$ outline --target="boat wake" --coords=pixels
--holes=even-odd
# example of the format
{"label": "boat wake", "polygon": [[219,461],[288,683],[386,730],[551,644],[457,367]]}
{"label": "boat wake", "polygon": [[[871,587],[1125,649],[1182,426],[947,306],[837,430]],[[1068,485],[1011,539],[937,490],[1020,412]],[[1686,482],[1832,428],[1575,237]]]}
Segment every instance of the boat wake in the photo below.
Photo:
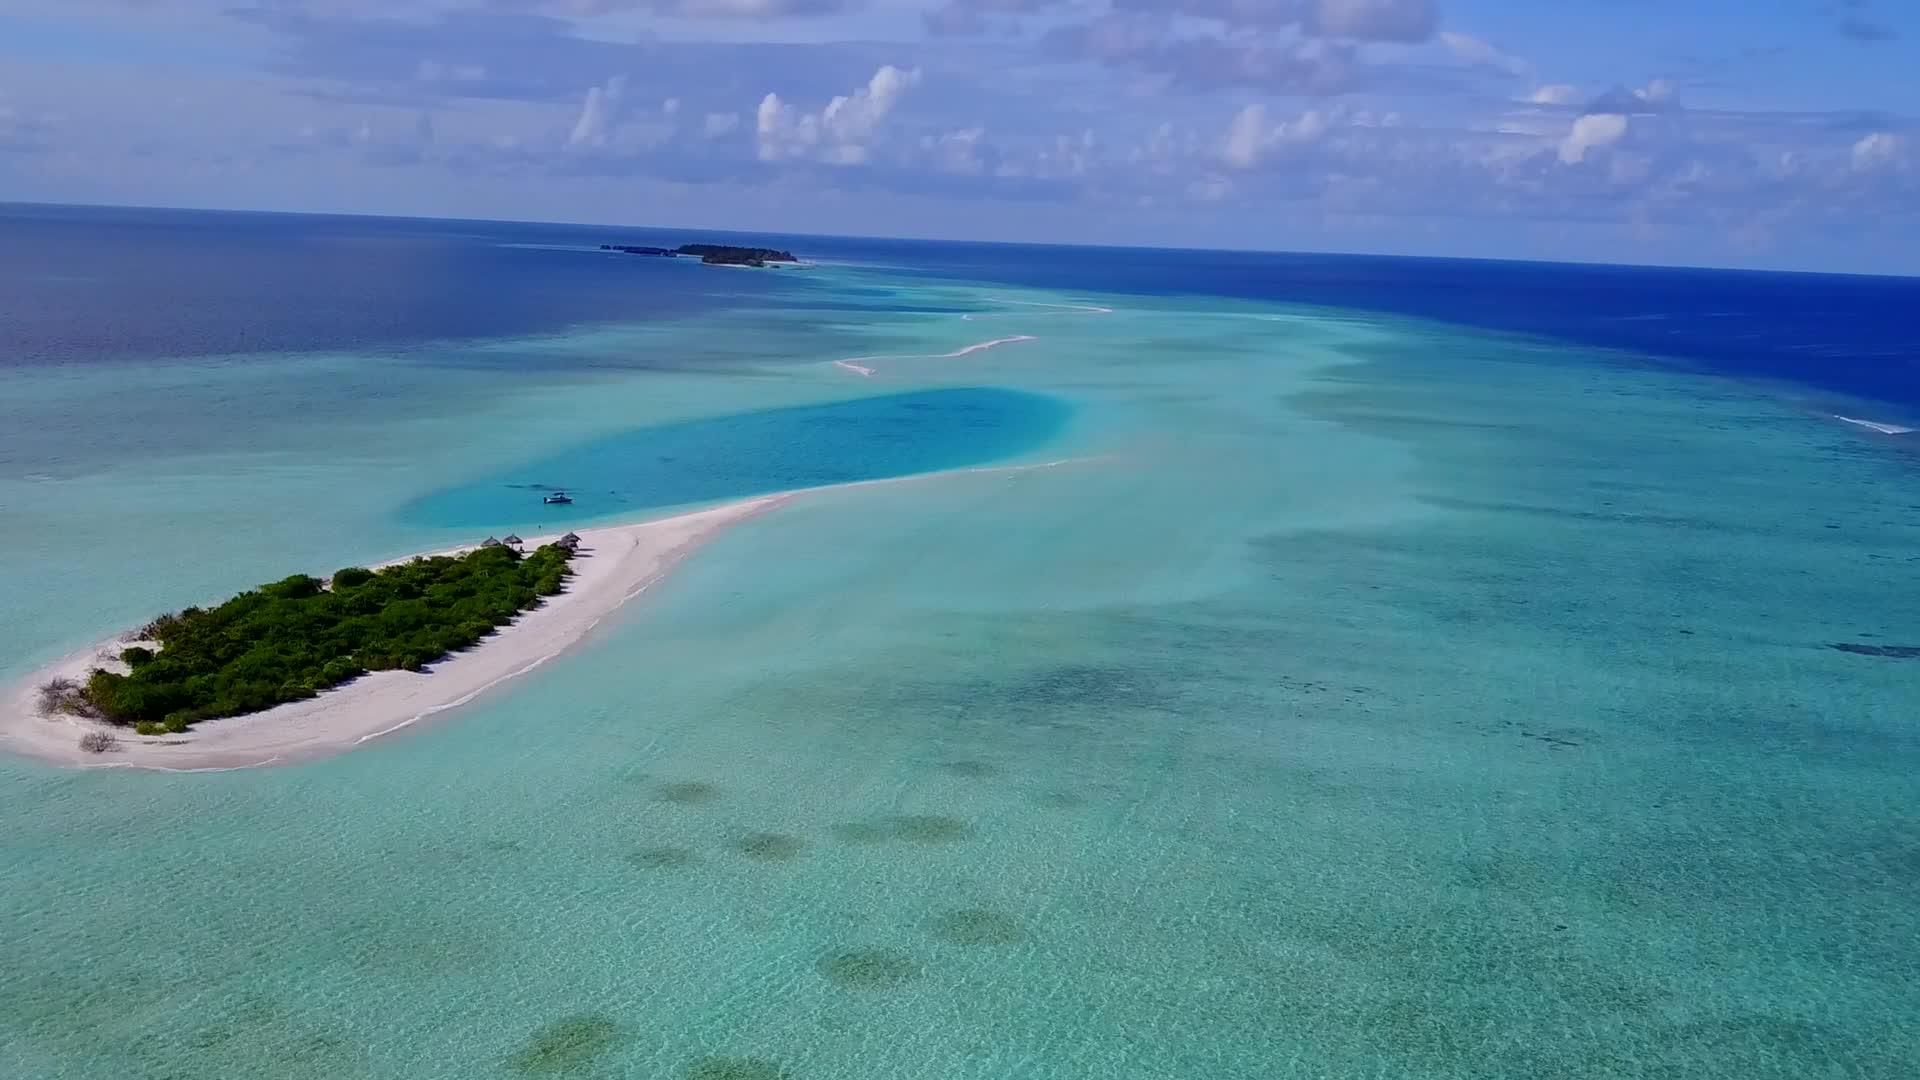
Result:
{"label": "boat wake", "polygon": [[973,344],[947,353],[937,354],[914,354],[867,356],[832,361],[836,366],[849,370],[864,377],[871,377],[875,372],[875,368],[865,365],[863,361],[909,360],[924,359],[955,359],[998,346],[1036,340],[1032,335],[1017,335]]}
{"label": "boat wake", "polygon": [[[868,362],[902,360],[955,359],[998,346],[1036,340],[1036,336],[1021,334],[973,344],[948,353],[938,354],[864,356],[832,361],[833,365],[863,377],[872,377],[877,370]],[[989,297],[989,301],[1000,304],[1049,309],[1044,311],[1025,314],[1029,317],[1047,316],[1113,314],[1115,309],[1102,306],[1085,304],[1059,304]],[[1017,313],[1009,312],[962,313],[961,321],[1010,317]]]}
{"label": "boat wake", "polygon": [[1832,414],[1835,419],[1885,435],[1902,435],[1914,432],[1916,428],[1849,417],[1837,414]]}

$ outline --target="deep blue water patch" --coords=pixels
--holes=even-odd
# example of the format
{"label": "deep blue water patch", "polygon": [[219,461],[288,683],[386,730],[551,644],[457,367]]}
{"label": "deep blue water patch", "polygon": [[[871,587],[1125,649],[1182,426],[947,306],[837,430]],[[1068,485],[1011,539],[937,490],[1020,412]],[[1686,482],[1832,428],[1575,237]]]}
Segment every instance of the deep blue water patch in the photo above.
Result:
{"label": "deep blue water patch", "polygon": [[1066,291],[1153,296],[1202,295],[1392,313],[1493,330],[1525,333],[1674,360],[1697,370],[1739,378],[1776,380],[1900,407],[1899,418],[1920,418],[1920,278],[1380,256],[1169,250],[780,237],[761,242],[789,245],[817,256],[893,267],[899,277],[987,281]]}
{"label": "deep blue water patch", "polygon": [[[1394,257],[907,241],[646,228],[0,204],[0,366],[86,363],[259,352],[398,349],[444,342],[535,335],[582,325],[655,323],[735,311],[834,312],[846,319],[905,310],[952,313],[952,306],[914,303],[912,282],[1000,283],[1080,294],[1201,295],[1402,314],[1492,330],[1519,332],[1668,359],[1705,372],[1786,383],[1897,407],[1872,418],[1912,423],[1920,410],[1920,279]],[[785,247],[810,260],[886,268],[889,284],[864,289],[840,277],[829,296],[809,287],[809,272],[710,273],[688,262],[601,253],[601,242],[671,246],[693,239]],[[627,368],[713,366],[715,358],[651,357],[629,351],[581,362]],[[466,358],[462,364],[519,364],[512,356]]]}
{"label": "deep blue water patch", "polygon": [[[1053,397],[998,388],[948,388],[738,414],[641,428],[587,442],[566,451],[426,495],[403,507],[402,516],[412,523],[489,530],[559,524],[822,485],[904,476],[1000,461],[1034,450],[1058,435],[1073,412],[1068,403]],[[576,500],[570,505],[545,506],[542,494],[563,489]]]}

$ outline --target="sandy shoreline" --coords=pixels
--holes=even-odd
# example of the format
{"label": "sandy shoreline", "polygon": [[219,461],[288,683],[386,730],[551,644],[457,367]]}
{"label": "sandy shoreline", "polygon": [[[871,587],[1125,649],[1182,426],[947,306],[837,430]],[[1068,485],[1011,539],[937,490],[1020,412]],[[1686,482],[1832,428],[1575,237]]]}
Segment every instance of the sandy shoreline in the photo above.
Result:
{"label": "sandy shoreline", "polygon": [[[730,526],[779,506],[790,494],[752,498],[701,511],[631,525],[579,530],[582,543],[567,589],[473,649],[442,659],[427,672],[387,671],[371,673],[313,698],[241,717],[201,722],[184,734],[149,737],[70,716],[43,716],[38,712],[37,687],[57,676],[81,679],[132,640],[123,634],[51,663],[10,689],[0,707],[0,750],[69,766],[150,768],[184,771],[232,769],[297,761],[340,752],[468,702],[501,683],[540,666],[580,640],[606,616],[661,578],[677,561]],[[79,750],[79,736],[91,730],[113,730],[118,737],[118,748],[101,755]],[[530,539],[529,549],[555,537]]]}

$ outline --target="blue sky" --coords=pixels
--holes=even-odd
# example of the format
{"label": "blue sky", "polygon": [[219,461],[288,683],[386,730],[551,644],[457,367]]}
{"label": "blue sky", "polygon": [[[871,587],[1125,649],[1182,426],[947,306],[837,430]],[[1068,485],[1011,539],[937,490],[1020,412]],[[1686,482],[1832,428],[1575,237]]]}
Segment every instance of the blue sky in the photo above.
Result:
{"label": "blue sky", "polygon": [[1920,4],[1905,0],[15,0],[0,8],[0,199],[604,222],[904,236],[1382,252],[1920,273]]}

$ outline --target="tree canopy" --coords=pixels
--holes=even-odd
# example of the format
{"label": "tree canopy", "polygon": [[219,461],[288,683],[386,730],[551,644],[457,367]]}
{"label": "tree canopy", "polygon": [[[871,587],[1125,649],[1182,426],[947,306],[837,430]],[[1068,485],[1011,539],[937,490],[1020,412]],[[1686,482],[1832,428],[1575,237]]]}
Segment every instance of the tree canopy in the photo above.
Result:
{"label": "tree canopy", "polygon": [[84,689],[86,699],[101,715],[114,722],[181,731],[199,720],[243,714],[310,697],[371,670],[419,669],[451,652],[470,647],[548,596],[559,593],[571,571],[569,550],[550,544],[524,556],[507,546],[484,547],[459,556],[421,558],[375,571],[352,566],[335,573],[331,584],[300,573],[241,594],[212,609],[191,608],[153,620],[142,634],[162,646],[157,652],[134,646],[121,654],[131,673],[94,670]]}

